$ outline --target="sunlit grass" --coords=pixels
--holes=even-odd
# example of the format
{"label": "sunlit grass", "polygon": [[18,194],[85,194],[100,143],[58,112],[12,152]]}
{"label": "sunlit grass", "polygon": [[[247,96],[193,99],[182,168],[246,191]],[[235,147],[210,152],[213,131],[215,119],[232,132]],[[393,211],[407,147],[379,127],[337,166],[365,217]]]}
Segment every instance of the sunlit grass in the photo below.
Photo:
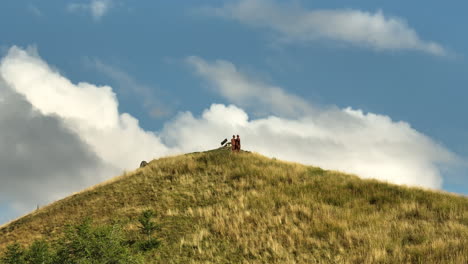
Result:
{"label": "sunlit grass", "polygon": [[36,237],[52,240],[60,234],[65,224],[78,222],[85,217],[92,217],[96,223],[122,222],[130,232],[137,229],[136,219],[143,210],[152,209],[156,212],[155,220],[162,228],[156,235],[162,242],[160,248],[147,256],[147,263],[468,263],[468,199],[451,194],[393,185],[373,180],[363,180],[354,176],[293,163],[282,162],[256,154],[246,152],[233,154],[226,150],[216,150],[208,152],[191,154],[154,160],[146,167],[121,176],[43,208],[0,229],[0,247],[4,248],[10,242],[31,243]]}

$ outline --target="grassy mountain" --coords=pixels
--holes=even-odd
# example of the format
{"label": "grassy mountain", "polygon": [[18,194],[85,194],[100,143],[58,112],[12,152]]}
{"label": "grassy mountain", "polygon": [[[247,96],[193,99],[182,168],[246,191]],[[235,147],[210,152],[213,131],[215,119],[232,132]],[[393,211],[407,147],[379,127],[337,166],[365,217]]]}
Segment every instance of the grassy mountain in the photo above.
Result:
{"label": "grassy mountain", "polygon": [[156,213],[154,221],[162,227],[155,235],[162,241],[160,247],[146,255],[146,263],[468,263],[468,198],[443,193],[393,185],[373,180],[362,180],[355,176],[294,163],[288,163],[245,152],[234,155],[227,150],[220,150],[163,158],[153,161],[147,166],[54,203],[0,228],[0,248],[5,248],[7,244],[16,241],[26,245],[38,238],[52,240],[60,235],[67,223],[76,223],[89,216],[98,224],[121,221],[130,233],[137,228],[137,218],[144,210],[151,209]]}

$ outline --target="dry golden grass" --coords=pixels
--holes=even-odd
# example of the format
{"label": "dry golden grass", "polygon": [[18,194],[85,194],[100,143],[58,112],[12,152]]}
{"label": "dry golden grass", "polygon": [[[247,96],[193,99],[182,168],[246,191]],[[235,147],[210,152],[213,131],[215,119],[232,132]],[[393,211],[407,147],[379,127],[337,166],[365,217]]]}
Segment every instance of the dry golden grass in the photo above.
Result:
{"label": "dry golden grass", "polygon": [[147,263],[468,263],[468,199],[455,195],[382,183],[374,180],[363,180],[354,176],[293,163],[282,162],[251,153],[232,154],[225,149],[201,153],[195,153],[152,161],[149,166],[124,175],[52,204],[5,226],[0,229],[0,249],[15,241],[28,245],[35,238],[55,239],[67,223],[75,223],[86,217],[92,217],[97,223],[122,222],[130,232],[137,229],[137,217],[143,210],[152,209],[156,212],[156,222],[163,227],[156,235],[162,240],[162,246],[147,256]]}

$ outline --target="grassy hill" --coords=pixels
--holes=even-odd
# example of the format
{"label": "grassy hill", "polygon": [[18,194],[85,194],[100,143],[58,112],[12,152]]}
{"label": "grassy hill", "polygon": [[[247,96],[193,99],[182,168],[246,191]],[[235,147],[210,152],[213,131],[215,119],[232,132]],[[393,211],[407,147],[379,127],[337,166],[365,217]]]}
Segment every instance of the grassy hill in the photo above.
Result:
{"label": "grassy hill", "polygon": [[137,229],[137,218],[143,210],[152,209],[156,212],[155,221],[162,227],[156,234],[162,246],[146,255],[146,263],[468,263],[468,198],[444,193],[393,185],[373,180],[362,180],[355,176],[294,163],[284,162],[247,152],[232,154],[227,149],[156,159],[147,166],[54,203],[0,228],[0,249],[15,241],[28,245],[37,237],[52,240],[60,235],[67,223],[76,223],[89,216],[96,224],[121,221],[129,232]]}

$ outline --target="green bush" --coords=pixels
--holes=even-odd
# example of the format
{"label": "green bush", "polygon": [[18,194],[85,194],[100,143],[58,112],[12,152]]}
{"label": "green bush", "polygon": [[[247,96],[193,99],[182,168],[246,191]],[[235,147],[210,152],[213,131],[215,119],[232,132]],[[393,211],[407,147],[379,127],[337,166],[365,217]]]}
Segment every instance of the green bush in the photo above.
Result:
{"label": "green bush", "polygon": [[59,242],[55,258],[53,264],[133,264],[142,263],[141,257],[132,253],[129,248],[125,246],[125,240],[121,229],[118,225],[94,227],[91,226],[91,221],[88,220],[75,227],[70,227],[66,230],[64,238]]}
{"label": "green bush", "polygon": [[148,251],[156,248],[159,247],[160,243],[160,242],[158,239],[154,238],[149,238],[149,239],[142,241],[141,240],[138,244],[139,249],[142,251]]}
{"label": "green bush", "polygon": [[136,264],[143,263],[143,258],[137,251],[148,251],[156,248],[160,245],[160,241],[152,236],[155,231],[160,228],[152,220],[155,212],[148,210],[142,213],[138,220],[140,224],[140,233],[137,237],[145,236],[135,241],[128,241],[126,238],[122,229],[119,225],[105,225],[94,227],[91,220],[87,219],[77,225],[67,227],[63,236],[51,246],[45,240],[36,240],[27,250],[23,249],[21,245],[17,243],[8,246],[0,260],[0,264]]}
{"label": "green bush", "polygon": [[33,242],[33,243],[30,247],[25,254],[25,263],[28,264],[51,264],[52,262],[52,253],[50,250],[49,244],[43,240],[37,240]]}
{"label": "green bush", "polygon": [[142,234],[149,236],[151,236],[158,227],[157,226],[152,220],[152,219],[154,216],[154,212],[151,210],[145,210],[138,219],[141,226],[139,227]]}
{"label": "green bush", "polygon": [[154,216],[154,212],[151,210],[147,210],[143,212],[142,213],[140,217],[139,216],[140,230],[141,234],[145,236],[144,240],[139,242],[138,245],[140,250],[144,251],[148,251],[156,248],[160,246],[160,241],[153,237],[152,236],[155,231],[159,229],[159,226],[155,224],[152,220]]}
{"label": "green bush", "polygon": [[13,244],[8,246],[6,250],[2,259],[1,259],[3,264],[24,264],[24,249],[22,248],[20,244],[16,243]]}

